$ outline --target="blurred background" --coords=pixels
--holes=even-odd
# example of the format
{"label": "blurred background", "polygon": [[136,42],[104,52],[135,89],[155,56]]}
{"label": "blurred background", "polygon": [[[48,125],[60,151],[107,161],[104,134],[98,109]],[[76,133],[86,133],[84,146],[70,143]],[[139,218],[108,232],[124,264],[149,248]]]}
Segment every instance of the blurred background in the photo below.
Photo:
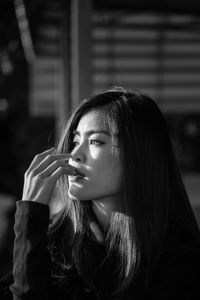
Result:
{"label": "blurred background", "polygon": [[154,98],[166,117],[180,169],[197,220],[200,226],[200,4],[198,0],[98,0],[0,0],[0,278],[10,269],[12,264],[13,230],[15,203],[22,196],[23,176],[35,154],[56,144],[61,130],[71,112],[83,98],[116,86],[122,86],[126,89],[138,89]]}

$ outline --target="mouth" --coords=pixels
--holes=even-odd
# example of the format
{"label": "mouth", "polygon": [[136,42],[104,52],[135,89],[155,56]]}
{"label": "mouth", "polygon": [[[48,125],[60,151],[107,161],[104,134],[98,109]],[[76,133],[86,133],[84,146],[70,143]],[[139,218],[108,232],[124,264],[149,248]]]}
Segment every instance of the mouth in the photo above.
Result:
{"label": "mouth", "polygon": [[85,178],[85,175],[78,170],[76,168],[71,176],[70,174],[69,177],[70,181],[75,181],[80,180]]}
{"label": "mouth", "polygon": [[76,176],[85,177],[85,175],[77,169],[76,168],[73,175]]}

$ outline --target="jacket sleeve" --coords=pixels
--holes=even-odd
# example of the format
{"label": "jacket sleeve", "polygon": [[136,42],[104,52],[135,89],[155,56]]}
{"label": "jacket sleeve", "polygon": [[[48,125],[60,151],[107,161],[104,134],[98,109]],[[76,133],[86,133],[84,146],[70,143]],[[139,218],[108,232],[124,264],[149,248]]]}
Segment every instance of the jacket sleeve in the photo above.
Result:
{"label": "jacket sleeve", "polygon": [[49,207],[46,205],[29,201],[19,201],[17,204],[17,208],[15,216],[15,227],[14,225],[15,237],[13,259],[13,272],[14,282],[10,287],[14,300],[38,300],[46,299],[51,300],[55,299],[55,289],[51,280],[51,258],[47,248],[47,231],[49,223]]}

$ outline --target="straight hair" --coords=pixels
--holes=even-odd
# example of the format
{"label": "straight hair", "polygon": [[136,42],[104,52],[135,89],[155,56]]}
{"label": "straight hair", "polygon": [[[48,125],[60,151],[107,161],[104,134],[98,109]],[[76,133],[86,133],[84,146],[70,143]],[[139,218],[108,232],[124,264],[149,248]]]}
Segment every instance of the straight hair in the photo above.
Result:
{"label": "straight hair", "polygon": [[[73,148],[73,135],[81,118],[90,111],[101,111],[112,137],[117,133],[119,145],[119,152],[124,172],[122,206],[122,212],[112,212],[110,225],[106,234],[106,244],[108,255],[117,254],[118,264],[115,269],[117,280],[113,295],[123,293],[137,277],[138,271],[142,269],[145,283],[143,287],[147,289],[151,275],[161,255],[166,249],[176,245],[177,239],[171,239],[171,233],[178,236],[185,229],[190,232],[193,239],[199,244],[199,231],[177,164],[172,145],[165,120],[159,108],[151,98],[137,91],[130,92],[117,88],[94,96],[82,102],[72,115],[60,140],[58,147],[58,153],[70,153]],[[91,203],[86,201],[74,201],[68,198],[68,187],[67,176],[62,176],[58,183],[59,195],[63,202],[63,209],[54,217],[54,221],[50,227],[50,235],[54,235],[65,225],[60,236],[60,252],[71,248],[74,263],[80,272],[84,274],[81,260],[84,259],[82,253],[85,233],[88,229],[92,213]],[[64,220],[68,220],[67,227]]]}

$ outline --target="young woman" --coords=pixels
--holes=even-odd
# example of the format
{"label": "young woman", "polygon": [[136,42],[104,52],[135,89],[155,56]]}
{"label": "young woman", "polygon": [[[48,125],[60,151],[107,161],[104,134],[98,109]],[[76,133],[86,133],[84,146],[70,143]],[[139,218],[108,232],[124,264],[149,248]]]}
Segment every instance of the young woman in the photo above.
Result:
{"label": "young woman", "polygon": [[14,264],[13,271],[14,281],[10,288],[15,299],[37,300],[42,299],[54,300],[91,299],[150,299],[154,300],[185,299],[197,299],[200,294],[199,282],[200,274],[200,243],[199,232],[177,165],[164,118],[154,101],[139,92],[127,92],[121,89],[113,89],[82,102],[73,114],[64,132],[57,149],[51,149],[35,157],[26,173],[22,200],[17,203],[15,230]]}

